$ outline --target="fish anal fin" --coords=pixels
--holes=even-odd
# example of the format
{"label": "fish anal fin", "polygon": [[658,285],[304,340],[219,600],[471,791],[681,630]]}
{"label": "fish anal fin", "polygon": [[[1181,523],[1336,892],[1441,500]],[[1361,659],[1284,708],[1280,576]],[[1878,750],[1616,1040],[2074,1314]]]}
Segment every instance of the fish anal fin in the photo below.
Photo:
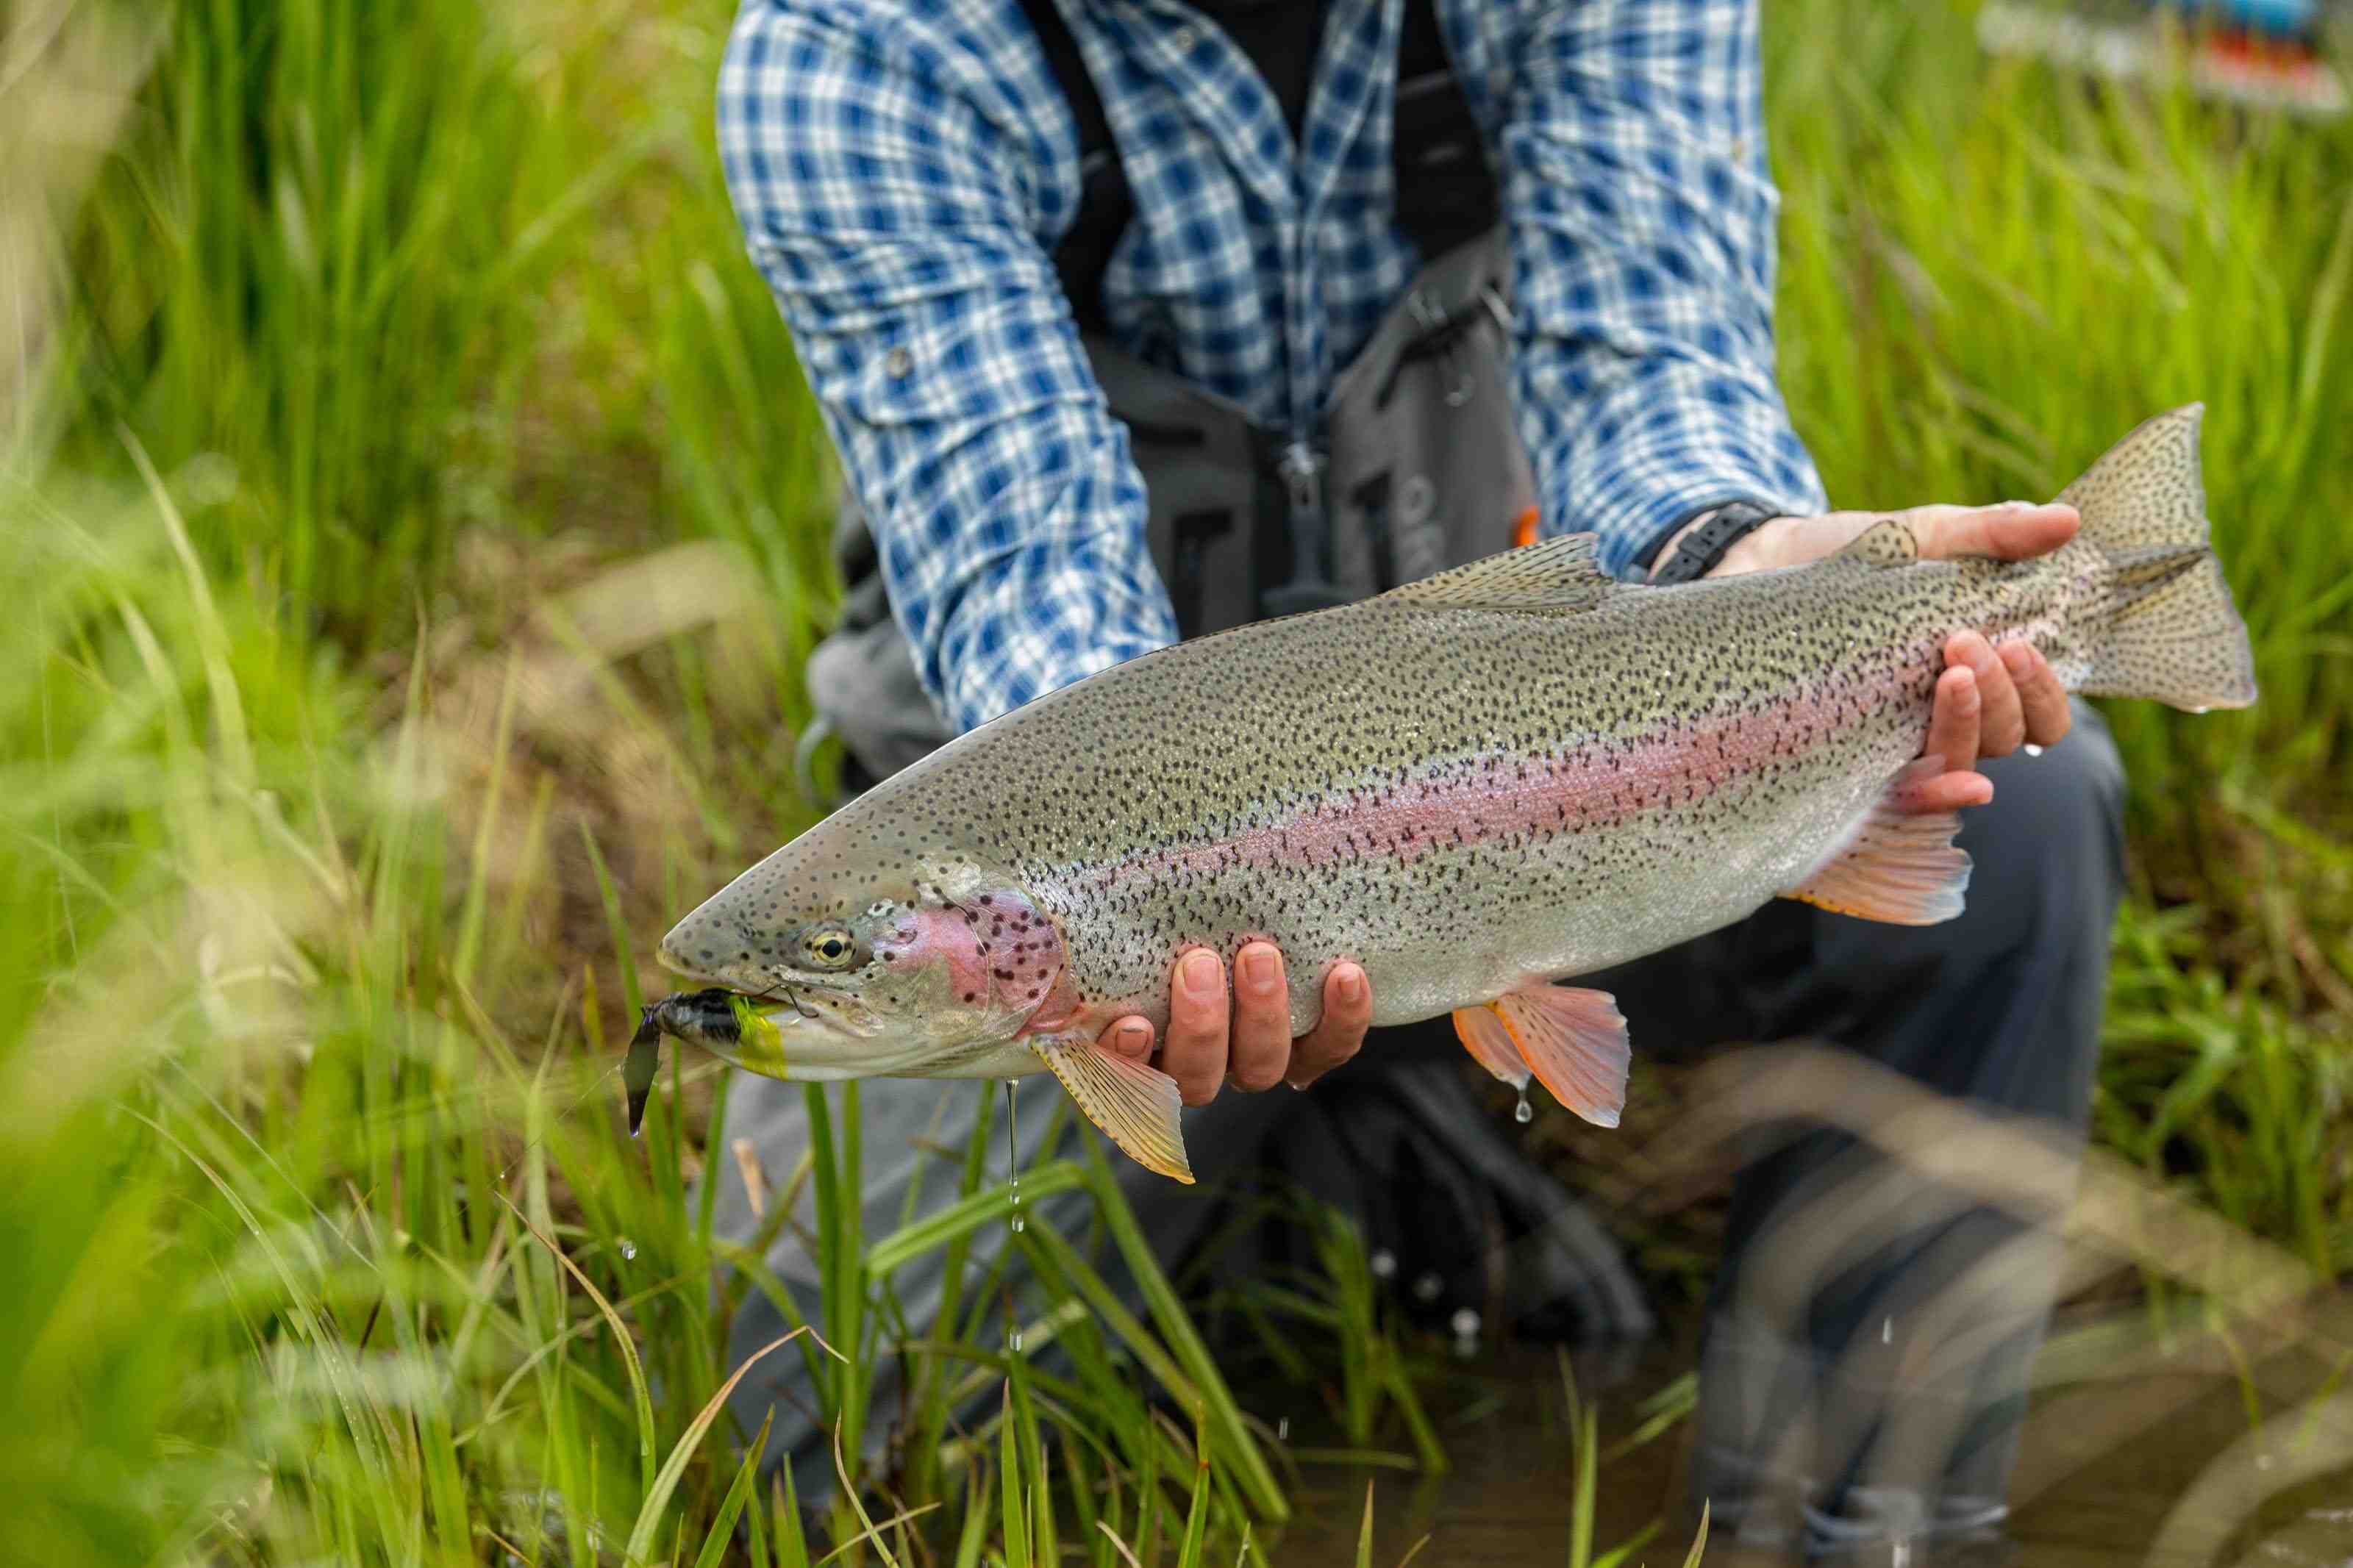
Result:
{"label": "fish anal fin", "polygon": [[1904,810],[1901,798],[1912,786],[1945,771],[1941,757],[1921,757],[1896,773],[1844,844],[1799,885],[1780,895],[1836,912],[1893,924],[1933,925],[1962,913],[1972,862],[1952,841],[1961,824],[1954,812],[1922,814]]}
{"label": "fish anal fin", "polygon": [[1510,1031],[1491,1003],[1455,1010],[1451,1016],[1459,1039],[1479,1065],[1497,1079],[1515,1089],[1524,1089],[1532,1074]]}
{"label": "fish anal fin", "polygon": [[1124,1058],[1084,1037],[1032,1039],[1032,1047],[1056,1075],[1083,1113],[1124,1152],[1149,1170],[1188,1184],[1195,1181],[1184,1146],[1180,1116],[1183,1098],[1175,1079],[1142,1062]]}
{"label": "fish anal fin", "polygon": [[1582,533],[1555,537],[1482,559],[1388,591],[1381,598],[1440,606],[1566,616],[1589,610],[1612,595],[1641,591],[1609,575],[1598,563],[1598,535]]}
{"label": "fish anal fin", "polygon": [[1513,1043],[1529,1068],[1562,1105],[1589,1122],[1605,1127],[1617,1127],[1622,1113],[1630,1059],[1626,1022],[1609,994],[1535,981],[1511,991],[1487,1006],[1506,1028]]}

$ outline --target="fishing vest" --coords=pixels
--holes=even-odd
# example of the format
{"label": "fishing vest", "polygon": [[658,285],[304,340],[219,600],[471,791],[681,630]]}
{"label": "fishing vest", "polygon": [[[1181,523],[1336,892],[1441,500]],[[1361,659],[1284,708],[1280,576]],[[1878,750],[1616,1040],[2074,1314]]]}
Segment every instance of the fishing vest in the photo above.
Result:
{"label": "fishing vest", "polygon": [[[1509,260],[1483,136],[1455,79],[1431,0],[1407,0],[1399,45],[1394,146],[1397,226],[1429,260],[1336,380],[1316,429],[1278,430],[1261,426],[1235,404],[1127,353],[1112,341],[1101,300],[1101,276],[1133,213],[1131,194],[1101,99],[1055,0],[1020,0],[1078,128],[1083,187],[1078,215],[1052,257],[1110,413],[1124,424],[1148,499],[1148,544],[1186,639],[1267,618],[1345,604],[1524,542],[1534,520],[1535,487],[1508,395]],[[833,542],[846,593],[838,627],[811,652],[807,680],[818,718],[797,753],[803,784],[814,795],[813,750],[828,732],[839,736],[849,756],[843,784],[853,792],[900,770],[953,736],[921,685],[910,647],[892,616],[875,546],[861,510],[845,496]]]}

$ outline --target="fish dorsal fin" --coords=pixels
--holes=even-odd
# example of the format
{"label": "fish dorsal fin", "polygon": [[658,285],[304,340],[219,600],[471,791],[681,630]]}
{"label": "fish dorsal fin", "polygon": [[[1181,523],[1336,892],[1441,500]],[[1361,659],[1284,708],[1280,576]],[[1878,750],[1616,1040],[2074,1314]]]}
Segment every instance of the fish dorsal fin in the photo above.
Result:
{"label": "fish dorsal fin", "polygon": [[1893,517],[1879,521],[1835,553],[1835,558],[1851,558],[1857,563],[1880,567],[1899,567],[1913,564],[1920,558],[1917,538],[1908,525]]}
{"label": "fish dorsal fin", "polygon": [[1390,590],[1380,597],[1437,606],[1514,611],[1533,614],[1567,615],[1590,610],[1612,595],[1633,590],[1604,572],[1596,557],[1598,535],[1583,533],[1561,536],[1490,556]]}

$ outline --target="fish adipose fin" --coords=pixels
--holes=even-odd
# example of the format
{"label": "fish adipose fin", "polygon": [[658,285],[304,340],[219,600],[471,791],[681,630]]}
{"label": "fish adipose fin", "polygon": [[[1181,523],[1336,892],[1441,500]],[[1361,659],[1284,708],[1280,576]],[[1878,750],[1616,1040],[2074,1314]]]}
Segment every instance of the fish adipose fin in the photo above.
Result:
{"label": "fish adipose fin", "polygon": [[2192,405],[2150,419],[2128,435],[2056,499],[2082,515],[2080,540],[2099,552],[2112,568],[2113,603],[2105,637],[2094,636],[2090,670],[2080,689],[2091,694],[2150,699],[2193,711],[2251,705],[2257,694],[2249,635],[2235,607],[2219,562],[2211,552],[2198,446],[2202,405]]}
{"label": "fish adipose fin", "polygon": [[1910,787],[1945,772],[1942,757],[1921,757],[1897,773],[1861,821],[1852,837],[1800,884],[1781,895],[1836,912],[1897,924],[1922,925],[1950,920],[1963,912],[1971,864],[1969,857],[1951,842],[1961,826],[1958,816],[1949,812],[1923,815],[1903,810],[1900,799]]}
{"label": "fish adipose fin", "polygon": [[1180,1120],[1182,1095],[1174,1079],[1146,1065],[1107,1050],[1089,1038],[1038,1039],[1031,1044],[1087,1117],[1131,1158],[1156,1173],[1188,1184],[1195,1181],[1184,1146]]}
{"label": "fish adipose fin", "polygon": [[[1535,981],[1483,1005],[1458,1010],[1451,1016],[1458,1034],[1473,1057],[1493,1075],[1520,1088],[1533,1073],[1563,1106],[1598,1126],[1617,1127],[1622,1113],[1630,1056],[1625,1021],[1609,994]],[[1512,1067],[1514,1056],[1526,1066]]]}
{"label": "fish adipose fin", "polygon": [[1869,565],[1882,567],[1905,567],[1919,560],[1919,541],[1909,526],[1894,518],[1880,520],[1835,553],[1834,558],[1850,558]]}
{"label": "fish adipose fin", "polygon": [[1483,609],[1565,616],[1589,610],[1615,594],[1640,591],[1605,574],[1598,562],[1596,534],[1583,533],[1557,537],[1488,557],[1388,591],[1380,598],[1470,609]]}

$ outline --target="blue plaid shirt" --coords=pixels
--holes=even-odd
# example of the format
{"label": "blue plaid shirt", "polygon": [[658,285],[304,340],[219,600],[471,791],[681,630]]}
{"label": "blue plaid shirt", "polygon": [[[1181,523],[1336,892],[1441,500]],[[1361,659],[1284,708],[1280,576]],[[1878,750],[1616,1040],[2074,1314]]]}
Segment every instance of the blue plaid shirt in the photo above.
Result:
{"label": "blue plaid shirt", "polygon": [[[726,50],[718,89],[719,147],[751,255],[774,289],[854,491],[872,522],[892,602],[934,698],[965,729],[1067,682],[1175,640],[1175,618],[1145,547],[1144,484],[1092,374],[1049,254],[1075,218],[1081,190],[1075,124],[1017,0],[745,0]],[[1777,203],[1761,140],[1757,0],[1439,0],[1440,23],[1496,172],[1514,262],[1516,405],[1547,531],[1597,531],[1607,567],[1626,573],[1683,520],[1736,497],[1796,514],[1821,510],[1820,486],[1775,386],[1771,312]],[[1334,0],[1301,136],[1250,61],[1213,23],[1177,0],[1060,0],[1110,119],[1134,198],[1134,216],[1103,278],[1103,307],[1123,346],[1283,428],[1311,429],[1334,382],[1424,260],[1392,228],[1391,104],[1402,0]]]}

